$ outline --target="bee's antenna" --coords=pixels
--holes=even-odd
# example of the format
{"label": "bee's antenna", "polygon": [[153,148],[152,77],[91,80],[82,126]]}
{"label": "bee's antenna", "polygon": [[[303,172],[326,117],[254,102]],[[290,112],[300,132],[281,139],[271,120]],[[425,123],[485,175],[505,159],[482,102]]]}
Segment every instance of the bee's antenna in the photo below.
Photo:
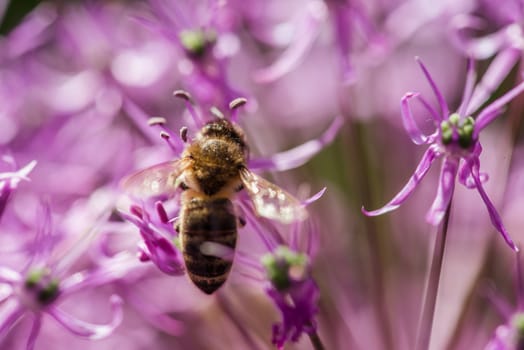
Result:
{"label": "bee's antenna", "polygon": [[233,100],[229,103],[229,108],[231,112],[231,121],[235,123],[238,118],[238,109],[243,106],[247,103],[247,99],[243,97],[240,97]]}
{"label": "bee's antenna", "polygon": [[204,124],[204,122],[194,107],[194,101],[192,97],[187,91],[181,90],[177,90],[173,92],[174,96],[182,99],[185,101],[186,107],[198,128],[202,127]]}

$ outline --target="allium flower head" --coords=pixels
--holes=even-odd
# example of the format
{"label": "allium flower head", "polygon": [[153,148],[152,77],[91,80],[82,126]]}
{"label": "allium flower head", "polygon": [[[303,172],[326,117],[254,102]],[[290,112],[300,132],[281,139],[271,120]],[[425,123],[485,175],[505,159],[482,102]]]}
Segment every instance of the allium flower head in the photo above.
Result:
{"label": "allium flower head", "polygon": [[494,336],[486,346],[484,350],[519,350],[524,348],[524,312],[518,312],[511,317],[507,324],[504,324],[497,327]]}
{"label": "allium flower head", "polygon": [[519,350],[524,348],[524,310],[523,312],[524,301],[522,273],[520,257],[520,252],[516,253],[517,273],[517,305],[516,309],[495,295],[489,295],[497,308],[497,311],[506,319],[505,323],[497,327],[493,336],[486,346],[484,350]]}
{"label": "allium flower head", "polygon": [[311,275],[310,259],[306,254],[293,251],[288,246],[280,245],[274,251],[263,256],[261,261],[266,271],[266,276],[271,285],[266,288],[267,293],[282,314],[282,323],[273,325],[273,337],[272,341],[280,350],[284,345],[288,341],[296,342],[303,333],[313,333],[316,329],[314,319],[318,309],[317,305],[320,294],[319,290]]}
{"label": "allium flower head", "polygon": [[[510,67],[514,62],[512,50],[500,54],[491,65],[482,80],[475,86],[475,72],[472,59],[468,63],[468,71],[462,100],[456,112],[451,112],[443,96],[429,72],[419,58],[417,60],[438,101],[438,109],[435,109],[420,93],[410,92],[406,93],[401,101],[401,110],[403,125],[415,144],[425,144],[429,145],[413,175],[405,186],[390,202],[380,209],[372,211],[362,210],[365,215],[376,216],[396,209],[409,197],[426,174],[433,162],[439,158],[443,159],[440,178],[436,197],[426,217],[428,222],[437,226],[441,221],[454,191],[455,179],[458,173],[458,181],[468,188],[476,188],[487,208],[492,224],[501,234],[506,242],[512,249],[517,250],[516,246],[507,232],[499,215],[484,189],[483,184],[488,178],[487,174],[481,173],[479,156],[482,150],[479,135],[482,130],[501,114],[504,106],[516,96],[524,90],[524,83],[521,83],[485,107],[480,109],[495,88],[501,83]],[[418,128],[411,111],[409,104],[412,98],[418,99],[434,122],[436,129],[431,135],[426,135]],[[471,116],[476,114],[475,119]]]}
{"label": "allium flower head", "polygon": [[[386,44],[376,29],[374,24],[359,1],[333,0],[318,1],[312,0],[300,4],[296,17],[291,21],[293,34],[286,48],[280,57],[269,66],[257,71],[254,77],[256,81],[265,83],[274,82],[297,67],[307,56],[321,33],[323,25],[329,23],[332,27],[333,45],[337,52],[343,83],[352,83],[355,79],[354,67],[351,63],[351,56],[356,46],[357,38],[356,32],[361,29],[365,37],[364,46],[376,46],[383,50]],[[274,30],[272,41],[277,43],[283,39],[280,31]]]}
{"label": "allium flower head", "polygon": [[173,223],[169,221],[164,208],[161,202],[156,203],[158,219],[152,219],[150,213],[137,206],[131,206],[131,214],[121,213],[125,218],[136,225],[140,229],[140,233],[143,239],[139,246],[139,259],[143,262],[151,261],[163,272],[169,275],[180,275],[184,273],[184,268],[182,258],[175,245],[175,241],[178,235],[174,228]]}
{"label": "allium flower head", "polygon": [[493,56],[509,48],[520,50],[524,47],[524,39],[523,24],[524,14],[522,1],[518,0],[510,0],[506,1],[502,4],[490,1],[482,0],[478,2],[478,8],[474,14],[466,14],[462,13],[458,15],[453,19],[452,24],[453,32],[456,46],[468,55],[478,59],[485,59]]}
{"label": "allium flower head", "polygon": [[116,295],[111,296],[110,301],[112,312],[112,320],[107,324],[96,325],[85,322],[76,318],[62,309],[59,304],[74,293],[87,287],[92,287],[110,282],[103,268],[97,270],[68,273],[69,266],[81,251],[82,246],[77,246],[59,259],[53,255],[53,248],[56,242],[51,226],[51,214],[49,208],[44,208],[42,225],[35,238],[38,243],[38,251],[27,251],[28,259],[25,267],[17,270],[7,266],[0,266],[0,284],[7,287],[7,292],[3,293],[0,306],[0,337],[4,338],[6,334],[25,314],[33,314],[33,322],[27,342],[26,350],[33,349],[42,325],[44,315],[49,315],[66,329],[75,335],[89,339],[100,339],[110,335],[123,319],[122,299]]}

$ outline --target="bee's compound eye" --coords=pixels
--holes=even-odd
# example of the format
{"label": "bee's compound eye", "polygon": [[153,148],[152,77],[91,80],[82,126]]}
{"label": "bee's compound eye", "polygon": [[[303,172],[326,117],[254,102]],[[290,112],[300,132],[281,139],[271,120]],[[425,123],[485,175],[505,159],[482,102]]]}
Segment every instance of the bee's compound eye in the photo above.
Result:
{"label": "bee's compound eye", "polygon": [[179,186],[182,190],[186,191],[185,190],[189,189],[189,188],[186,184],[185,182],[181,181]]}

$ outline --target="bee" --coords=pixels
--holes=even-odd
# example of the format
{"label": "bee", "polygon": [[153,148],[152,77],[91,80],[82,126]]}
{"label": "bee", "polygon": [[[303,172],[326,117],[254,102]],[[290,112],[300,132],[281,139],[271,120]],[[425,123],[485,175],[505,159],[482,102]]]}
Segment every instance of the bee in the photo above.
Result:
{"label": "bee", "polygon": [[238,192],[245,190],[248,194],[258,215],[285,223],[307,218],[307,211],[302,203],[283,189],[250,171],[247,166],[248,148],[243,131],[229,120],[218,118],[205,124],[192,140],[188,143],[184,132],[182,137],[187,143],[179,159],[156,165],[133,174],[125,180],[123,186],[133,194],[140,196],[149,196],[171,194],[181,188],[181,208],[176,227],[179,235],[183,257],[188,275],[192,282],[206,294],[212,294],[226,281],[233,262],[233,254],[227,257],[222,252],[234,252],[237,239],[237,229],[245,223],[237,214],[232,200]]}

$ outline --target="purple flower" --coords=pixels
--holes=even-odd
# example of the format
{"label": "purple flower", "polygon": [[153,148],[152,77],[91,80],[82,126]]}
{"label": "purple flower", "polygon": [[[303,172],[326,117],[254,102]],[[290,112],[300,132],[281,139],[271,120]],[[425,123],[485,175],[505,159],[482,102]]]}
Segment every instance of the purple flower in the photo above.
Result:
{"label": "purple flower", "polygon": [[123,217],[134,224],[139,228],[143,240],[139,245],[139,258],[141,262],[151,261],[163,272],[169,275],[181,275],[185,272],[183,261],[181,255],[175,246],[175,241],[178,235],[174,228],[173,223],[169,221],[166,211],[161,202],[155,203],[157,218],[153,219],[147,211],[135,205],[131,207],[131,215],[126,213],[122,213]]}
{"label": "purple flower", "polygon": [[[454,41],[457,47],[468,55],[477,59],[486,59],[500,52],[512,47],[521,50],[524,46],[524,38],[522,22],[524,16],[522,0],[508,0],[501,4],[490,1],[481,0],[475,14],[460,14],[453,18],[452,25],[453,30],[452,32]],[[476,33],[482,33],[478,37]]]}
{"label": "purple flower", "polygon": [[221,107],[227,106],[227,102],[240,95],[232,85],[228,76],[228,63],[230,58],[239,52],[240,42],[235,33],[231,30],[229,21],[222,22],[220,19],[226,5],[204,6],[198,2],[176,3],[164,0],[149,0],[149,4],[153,18],[141,17],[137,19],[155,32],[168,39],[182,55],[178,60],[178,66],[184,87],[193,91],[197,99],[208,108],[214,105]]}
{"label": "purple flower", "polygon": [[273,325],[273,336],[272,341],[280,350],[287,341],[297,342],[302,333],[310,334],[316,331],[315,316],[318,311],[319,289],[311,275],[310,259],[307,254],[294,251],[286,246],[282,245],[262,257],[262,264],[266,271],[266,276],[270,284],[265,291],[282,314],[282,322]]}
{"label": "purple flower", "polygon": [[[22,168],[11,172],[6,172],[0,173],[0,220],[5,209],[12,192],[16,189],[18,185],[21,180],[29,180],[27,177],[36,165],[37,162],[33,160]],[[14,159],[8,156],[4,156],[3,160],[14,168],[16,169],[16,165]]]}
{"label": "purple flower", "polygon": [[[255,80],[263,83],[274,82],[297,67],[306,57],[321,33],[323,25],[330,20],[332,26],[334,41],[333,45],[337,52],[340,64],[343,83],[352,83],[355,78],[355,73],[350,62],[350,58],[357,36],[353,34],[357,28],[361,29],[366,39],[364,45],[371,45],[384,46],[383,38],[380,37],[360,1],[332,0],[321,1],[315,0],[304,3],[300,3],[300,8],[296,10],[297,15],[293,20],[294,24],[293,35],[287,47],[280,57],[268,67],[258,70],[254,76]],[[284,37],[281,32],[274,30],[273,38],[269,40],[276,43]]]}
{"label": "purple flower", "polygon": [[[499,215],[484,189],[482,184],[488,179],[487,174],[481,173],[479,157],[482,149],[479,137],[480,132],[500,114],[507,103],[524,90],[524,81],[482,109],[480,107],[486,102],[493,90],[497,88],[509,70],[508,63],[512,65],[516,59],[514,49],[503,52],[495,59],[481,81],[475,86],[476,76],[472,59],[468,63],[468,71],[462,100],[456,112],[450,112],[447,103],[423,63],[416,58],[438,101],[438,110],[433,107],[425,98],[418,93],[412,92],[406,93],[401,101],[401,110],[403,125],[415,144],[425,144],[429,145],[413,175],[403,189],[388,203],[382,208],[372,211],[362,210],[365,215],[372,216],[380,215],[396,209],[410,196],[426,174],[433,162],[439,158],[443,159],[437,194],[426,218],[429,223],[437,226],[442,219],[453,194],[457,173],[459,182],[468,188],[476,188],[487,208],[492,224],[502,235],[507,244],[514,250],[518,250],[505,228]],[[409,104],[414,97],[422,104],[429,116],[433,119],[436,129],[431,135],[424,135],[417,125],[411,111]],[[471,117],[476,112],[476,118]]]}
{"label": "purple flower", "polygon": [[486,346],[484,350],[521,350],[524,346],[524,312],[516,312],[507,323],[497,327],[494,336]]}
{"label": "purple flower", "polygon": [[520,252],[516,252],[517,276],[517,295],[518,303],[516,310],[508,303],[501,299],[491,290],[488,291],[488,298],[492,301],[498,312],[500,314],[507,320],[504,324],[500,325],[496,328],[495,333],[484,349],[485,350],[519,350],[524,348],[524,313],[523,309],[524,295],[522,275],[522,271],[520,265]]}
{"label": "purple flower", "polygon": [[113,273],[104,271],[113,269],[110,265],[90,271],[84,271],[68,274],[69,267],[79,255],[83,253],[85,243],[80,242],[66,254],[59,259],[51,255],[57,239],[51,232],[51,214],[48,208],[44,208],[43,226],[37,233],[35,240],[38,244],[35,251],[25,249],[30,255],[25,267],[17,270],[7,266],[0,266],[0,283],[6,287],[0,301],[0,338],[4,338],[11,328],[26,314],[32,314],[33,320],[26,347],[27,350],[33,349],[42,325],[44,314],[52,317],[67,330],[78,336],[93,340],[108,337],[123,320],[123,301],[118,295],[112,295],[110,299],[112,318],[108,324],[92,324],[78,319],[63,310],[59,304],[77,291],[98,286],[113,281]]}
{"label": "purple flower", "polygon": [[282,320],[272,326],[272,343],[282,350],[286,342],[297,342],[302,334],[315,335],[317,330],[315,318],[318,311],[318,304],[320,292],[318,287],[312,276],[312,262],[318,248],[318,229],[310,219],[302,223],[294,223],[288,232],[280,230],[269,220],[256,218],[248,214],[246,216],[248,227],[254,231],[268,252],[257,257],[243,248],[239,249],[237,259],[241,268],[251,270],[242,274],[248,278],[262,284],[267,294],[281,314]]}

